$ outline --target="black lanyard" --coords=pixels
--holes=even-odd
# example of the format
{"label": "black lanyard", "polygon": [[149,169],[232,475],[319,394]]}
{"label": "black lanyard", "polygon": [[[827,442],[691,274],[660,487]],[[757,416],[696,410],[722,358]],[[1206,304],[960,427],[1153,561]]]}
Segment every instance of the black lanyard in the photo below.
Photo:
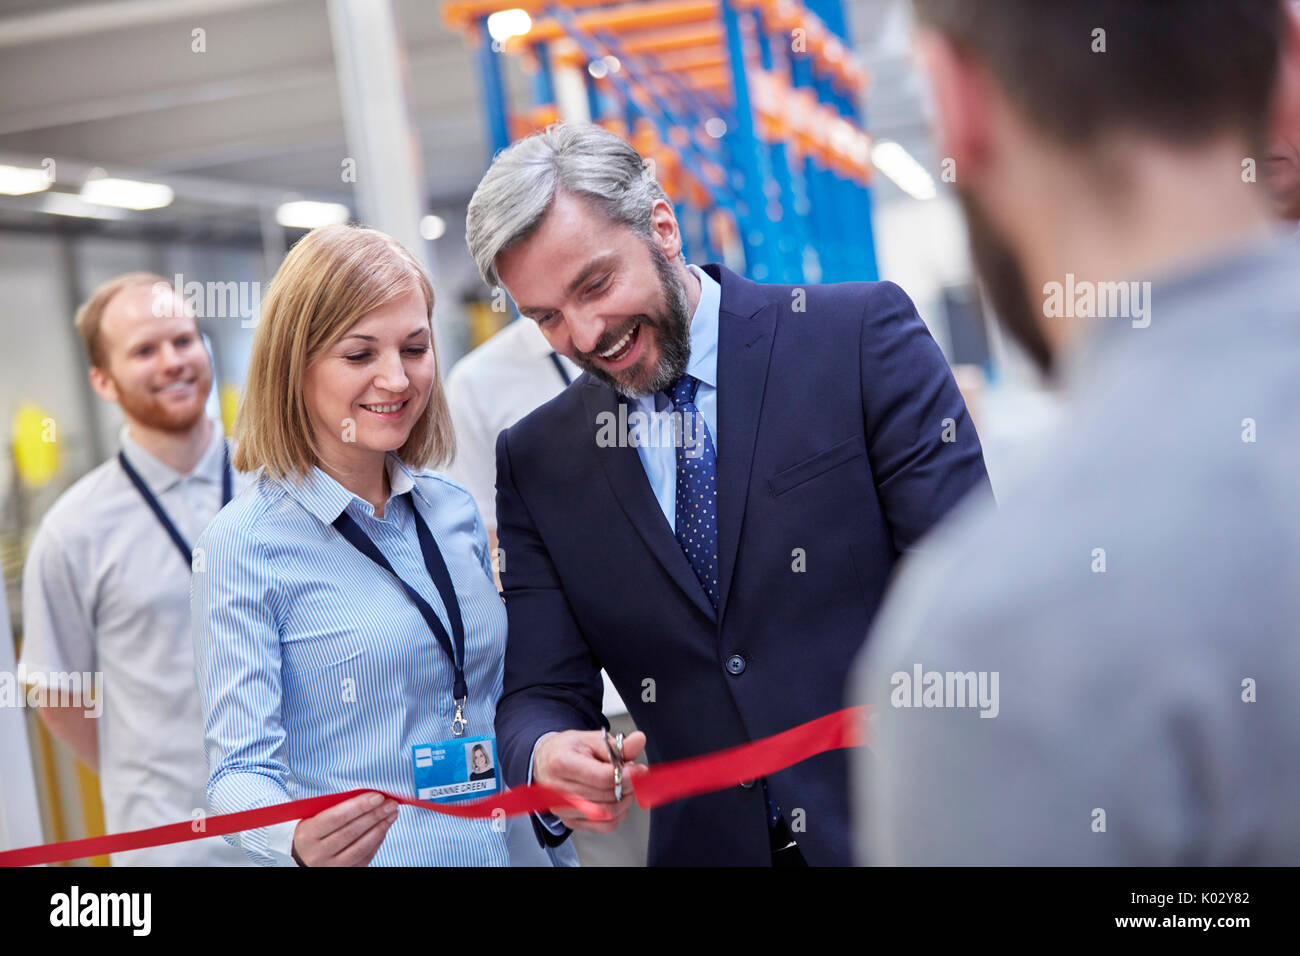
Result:
{"label": "black lanyard", "polygon": [[345,511],[332,523],[336,530],[359,551],[395,577],[418,610],[452,664],[454,671],[453,695],[456,703],[456,716],[452,723],[455,736],[463,735],[466,723],[463,710],[467,695],[467,685],[464,671],[465,635],[459,602],[445,561],[431,533],[414,505],[414,501],[409,491],[398,497],[405,497],[411,509],[425,566],[443,601],[454,636],[454,643],[434,610],[424,598],[398,574],[375,544]]}
{"label": "black lanyard", "polygon": [[[192,555],[190,547],[154,495],[140,476],[130,464],[123,450],[119,452],[118,458],[124,471],[148,506],[153,512],[181,553],[187,567],[191,565]],[[232,495],[232,475],[229,457],[229,445],[223,441],[222,508],[230,502]]]}
{"label": "black lanyard", "polygon": [[561,360],[559,355],[555,352],[550,352],[550,358],[553,364],[563,381],[566,388],[571,382],[571,377]]}

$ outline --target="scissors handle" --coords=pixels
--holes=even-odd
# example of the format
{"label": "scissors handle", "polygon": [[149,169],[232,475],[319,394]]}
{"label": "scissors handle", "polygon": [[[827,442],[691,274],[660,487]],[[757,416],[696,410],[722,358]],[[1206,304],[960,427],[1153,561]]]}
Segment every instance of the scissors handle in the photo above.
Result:
{"label": "scissors handle", "polygon": [[605,741],[614,769],[614,795],[616,801],[622,801],[622,786],[624,759],[623,749],[624,741],[624,734],[620,732],[615,736],[611,735],[609,731],[605,729],[604,736]]}

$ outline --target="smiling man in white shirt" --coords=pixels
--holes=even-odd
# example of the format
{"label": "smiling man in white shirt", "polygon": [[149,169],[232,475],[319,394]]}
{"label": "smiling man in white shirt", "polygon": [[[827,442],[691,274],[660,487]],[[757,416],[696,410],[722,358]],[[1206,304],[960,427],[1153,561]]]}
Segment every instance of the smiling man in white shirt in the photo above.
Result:
{"label": "smiling man in white shirt", "polygon": [[[148,273],[129,273],[107,281],[78,311],[76,323],[90,360],[90,382],[101,399],[118,404],[123,412],[122,452],[83,476],[54,503],[41,521],[26,561],[23,584],[23,643],[20,667],[30,687],[50,688],[63,672],[101,673],[102,699],[39,708],[48,729],[99,775],[107,831],[113,833],[184,821],[205,810],[207,776],[189,625],[190,546],[229,498],[248,482],[231,471],[222,427],[203,413],[214,375],[194,316],[165,278]],[[248,865],[243,854],[216,837],[113,855],[113,865]]]}

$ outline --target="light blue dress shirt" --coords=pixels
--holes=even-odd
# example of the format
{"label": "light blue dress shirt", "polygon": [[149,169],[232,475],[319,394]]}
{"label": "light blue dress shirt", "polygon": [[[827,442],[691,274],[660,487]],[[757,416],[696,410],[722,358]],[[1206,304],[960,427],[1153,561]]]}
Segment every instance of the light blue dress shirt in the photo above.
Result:
{"label": "light blue dress shirt", "polygon": [[[721,288],[719,283],[697,266],[687,265],[688,270],[699,279],[701,287],[700,297],[690,322],[690,352],[686,373],[699,380],[695,403],[706,422],[717,454],[718,450],[717,419],[717,361]],[[671,528],[675,528],[676,474],[676,447],[670,442],[637,444],[637,450],[656,499]],[[662,391],[630,401],[631,411],[640,411],[647,414],[671,412],[673,404]],[[538,818],[554,835],[564,832],[563,824],[553,814],[539,814]],[[532,782],[532,762],[530,758],[528,782]],[[543,734],[539,742],[550,734]]]}
{"label": "light blue dress shirt", "polygon": [[[445,560],[461,606],[465,639],[468,736],[491,735],[502,684],[507,621],[504,605],[494,586],[486,532],[469,492],[434,472],[410,470],[391,454],[386,458],[392,492],[380,519],[372,507],[316,467],[300,484],[263,477],[223,509],[197,542],[191,597],[196,669],[210,775],[207,792],[213,813],[232,813],[304,797],[366,787],[415,796],[411,746],[451,737],[453,666],[395,577],[359,552],[331,526],[345,509],[405,580],[431,605],[450,633],[445,606],[422,561],[411,505],[428,525]],[[486,820],[465,820],[403,805],[371,864],[376,865],[509,865],[506,837]],[[293,865],[289,850],[295,821],[225,837],[261,864]]]}
{"label": "light blue dress shirt", "polygon": [[[688,265],[688,269],[700,280],[701,294],[690,323],[690,353],[686,372],[700,381],[694,402],[706,421],[717,454],[718,448],[717,421],[717,360],[721,287],[712,277],[694,265]],[[671,528],[675,528],[676,474],[676,449],[671,443],[659,442],[650,444],[638,444],[637,450],[655,496]],[[633,409],[648,413],[672,412],[672,403],[664,393],[658,392],[632,401]]]}

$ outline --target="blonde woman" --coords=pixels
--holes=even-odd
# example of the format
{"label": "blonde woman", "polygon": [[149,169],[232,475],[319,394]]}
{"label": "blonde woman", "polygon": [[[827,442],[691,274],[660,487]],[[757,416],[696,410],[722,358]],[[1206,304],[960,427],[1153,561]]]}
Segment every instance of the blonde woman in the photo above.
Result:
{"label": "blonde woman", "polygon": [[[405,249],[379,231],[332,225],[309,233],[289,253],[271,285],[255,337],[244,398],[235,425],[237,470],[261,470],[260,478],[221,512],[197,542],[192,589],[193,636],[210,774],[208,794],[213,812],[227,813],[360,787],[433,799],[488,795],[499,785],[496,780],[469,781],[464,753],[479,738],[488,745],[502,685],[506,616],[491,575],[486,532],[468,492],[424,467],[449,460],[454,441],[432,339],[433,288],[425,272]],[[263,865],[508,865],[506,835],[488,821],[457,819],[366,794],[313,817],[226,837]]]}

